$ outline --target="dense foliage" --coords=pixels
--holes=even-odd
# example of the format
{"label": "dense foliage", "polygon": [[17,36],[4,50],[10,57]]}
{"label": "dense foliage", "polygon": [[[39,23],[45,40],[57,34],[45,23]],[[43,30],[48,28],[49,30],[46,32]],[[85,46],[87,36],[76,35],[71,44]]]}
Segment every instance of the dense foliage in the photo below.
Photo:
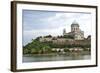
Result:
{"label": "dense foliage", "polygon": [[[37,37],[35,40],[31,40],[33,41],[27,44],[28,45],[23,46],[23,54],[38,54],[47,53],[51,53],[52,52],[52,48],[67,48],[68,49],[69,48],[79,47],[82,48],[91,48],[91,45],[89,44],[82,45],[80,44],[57,44],[50,42],[40,42],[39,39],[41,37]],[[50,34],[49,36],[45,36],[47,37],[51,37]],[[65,49],[65,50],[66,50],[66,49]]]}

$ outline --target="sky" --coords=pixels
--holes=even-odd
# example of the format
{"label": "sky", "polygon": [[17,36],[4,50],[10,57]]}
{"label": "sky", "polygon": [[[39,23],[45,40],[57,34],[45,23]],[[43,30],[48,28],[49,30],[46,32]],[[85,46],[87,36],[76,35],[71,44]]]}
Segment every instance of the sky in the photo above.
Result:
{"label": "sky", "polygon": [[33,39],[34,39],[39,36],[43,36],[50,35],[55,36],[62,35],[63,31],[63,29],[66,29],[66,32],[70,32],[71,30],[71,25],[75,20],[79,25],[81,30],[84,31],[84,36],[87,37],[89,35],[91,35],[91,13],[85,13],[73,12],[69,12],[53,11],[47,11],[31,10],[23,10],[22,17],[22,22],[23,28],[22,26],[23,32],[23,41],[22,39],[23,45],[25,45],[31,41]]}

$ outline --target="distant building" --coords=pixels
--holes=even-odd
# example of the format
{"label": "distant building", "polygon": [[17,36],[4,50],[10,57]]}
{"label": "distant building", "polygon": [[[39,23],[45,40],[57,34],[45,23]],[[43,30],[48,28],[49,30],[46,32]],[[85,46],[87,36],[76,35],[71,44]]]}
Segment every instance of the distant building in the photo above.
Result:
{"label": "distant building", "polygon": [[67,43],[71,42],[72,44],[74,40],[84,40],[84,32],[80,30],[82,29],[79,28],[79,24],[75,21],[71,24],[71,32],[66,33],[66,29],[63,30],[63,35],[55,37],[54,37],[50,35],[41,37],[39,40],[41,41],[39,42],[51,42],[59,44]]}
{"label": "distant building", "polygon": [[83,40],[84,38],[84,31],[81,31],[80,27],[79,29],[79,25],[75,20],[71,25],[71,31],[72,32],[66,33],[66,29],[63,30],[63,35],[66,36],[71,36],[75,39],[73,40]]}

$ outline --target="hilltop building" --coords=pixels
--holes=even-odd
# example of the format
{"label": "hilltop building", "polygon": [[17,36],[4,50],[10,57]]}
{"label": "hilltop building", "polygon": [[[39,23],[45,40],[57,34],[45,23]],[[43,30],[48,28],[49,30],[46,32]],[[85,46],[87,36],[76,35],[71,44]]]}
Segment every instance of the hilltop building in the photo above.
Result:
{"label": "hilltop building", "polygon": [[41,43],[42,42],[50,42],[62,44],[67,42],[66,41],[68,42],[69,40],[71,42],[75,40],[84,40],[84,31],[81,31],[80,27],[79,29],[79,25],[75,20],[71,25],[71,32],[66,33],[66,29],[63,30],[63,35],[55,37],[51,36],[46,36],[42,37],[39,39]]}
{"label": "hilltop building", "polygon": [[81,31],[80,27],[79,29],[79,25],[75,20],[71,25],[71,32],[67,33],[66,34],[66,29],[63,30],[63,36],[72,36],[74,38],[72,39],[79,40],[83,40],[84,38],[84,31]]}

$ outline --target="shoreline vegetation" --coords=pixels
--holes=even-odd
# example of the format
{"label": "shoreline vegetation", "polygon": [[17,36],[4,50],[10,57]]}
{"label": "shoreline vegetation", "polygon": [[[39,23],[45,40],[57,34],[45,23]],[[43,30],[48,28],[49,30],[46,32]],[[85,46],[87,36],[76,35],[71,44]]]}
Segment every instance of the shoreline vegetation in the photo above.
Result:
{"label": "shoreline vegetation", "polygon": [[32,56],[56,56],[63,55],[61,56],[65,55],[68,56],[72,55],[76,56],[74,55],[90,55],[92,53],[89,51],[81,51],[77,52],[71,52],[59,53],[52,53],[40,54],[26,54],[22,55],[25,57]]}
{"label": "shoreline vegetation", "polygon": [[[82,44],[75,44],[78,42],[78,43],[81,41],[78,41],[76,42],[75,40],[75,43],[68,44],[64,43],[66,44],[60,44],[52,43],[51,41],[49,42],[41,42],[39,41],[40,37],[37,37],[37,38],[33,40],[32,38],[32,41],[24,46],[23,47],[23,55],[31,54],[32,56],[32,54],[37,55],[45,55],[56,54],[60,54],[75,53],[90,52],[91,50],[91,43],[90,45],[91,40],[86,40],[88,39],[81,40],[83,43],[84,44],[80,43]],[[87,43],[84,42],[89,42]],[[64,38],[66,38],[65,36]]]}

